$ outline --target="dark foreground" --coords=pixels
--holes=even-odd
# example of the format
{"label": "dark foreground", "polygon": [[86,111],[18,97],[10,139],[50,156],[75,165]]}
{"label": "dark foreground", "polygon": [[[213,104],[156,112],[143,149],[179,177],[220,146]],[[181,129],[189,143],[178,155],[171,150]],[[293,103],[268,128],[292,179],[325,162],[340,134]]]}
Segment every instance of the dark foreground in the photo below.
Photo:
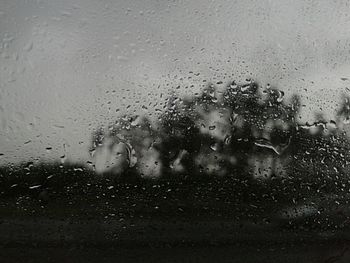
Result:
{"label": "dark foreground", "polygon": [[289,248],[279,247],[270,248],[268,247],[244,246],[231,246],[211,247],[207,246],[193,247],[157,248],[147,248],[143,247],[133,248],[105,248],[87,247],[81,248],[77,247],[65,248],[60,247],[56,248],[43,247],[37,248],[19,247],[2,249],[0,253],[3,262],[105,262],[245,262],[249,263],[264,262],[306,262],[310,263],[327,262],[337,262],[348,263],[350,259],[349,252],[347,252],[342,244],[321,244],[317,245],[311,245],[294,246]]}
{"label": "dark foreground", "polygon": [[[231,178],[198,180],[139,180],[128,182],[97,181],[84,176],[77,178],[78,174],[70,173],[65,177],[51,178],[52,182],[46,184],[30,179],[4,182],[0,199],[0,262],[255,262],[316,262],[350,262],[350,236],[348,200],[350,195],[343,193],[338,195],[327,192],[317,192],[310,188],[311,183],[304,188],[300,182],[280,183],[276,181],[263,185],[243,180],[236,180]],[[320,213],[311,214],[307,212],[296,217],[282,218],[280,210],[311,204],[318,209]]]}
{"label": "dark foreground", "polygon": [[212,221],[208,222],[182,221],[166,222],[147,220],[143,221],[123,222],[112,220],[98,222],[94,220],[83,220],[77,221],[46,219],[37,219],[33,220],[3,220],[0,226],[1,240],[1,247],[0,252],[1,262],[255,262],[350,262],[350,239],[344,233],[336,234],[329,232],[319,233],[311,232],[279,231],[274,227],[265,227],[248,224],[239,226],[231,222]]}

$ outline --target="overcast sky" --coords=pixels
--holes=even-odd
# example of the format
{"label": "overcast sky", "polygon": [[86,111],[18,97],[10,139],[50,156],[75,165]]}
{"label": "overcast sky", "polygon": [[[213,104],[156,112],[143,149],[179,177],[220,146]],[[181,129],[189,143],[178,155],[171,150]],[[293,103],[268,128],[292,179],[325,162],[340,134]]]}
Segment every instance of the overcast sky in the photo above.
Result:
{"label": "overcast sky", "polygon": [[[78,1],[66,0],[0,0],[0,154],[0,162],[18,161],[34,158],[53,160],[64,154],[72,161],[85,161],[88,157],[87,153],[92,129],[115,120],[118,112],[135,112],[152,113],[157,108],[161,108],[160,103],[173,88],[179,85],[181,94],[190,94],[200,89],[204,80],[215,81],[241,80],[251,77],[263,84],[267,82],[286,91],[287,96],[296,92],[303,95],[303,121],[312,120],[315,111],[324,111],[330,119],[350,82],[340,78],[350,78],[350,11],[348,1],[253,0],[227,1],[192,0],[186,1],[145,0],[133,1],[82,0]],[[53,147],[47,152],[46,147]],[[143,104],[148,110],[142,109]]]}

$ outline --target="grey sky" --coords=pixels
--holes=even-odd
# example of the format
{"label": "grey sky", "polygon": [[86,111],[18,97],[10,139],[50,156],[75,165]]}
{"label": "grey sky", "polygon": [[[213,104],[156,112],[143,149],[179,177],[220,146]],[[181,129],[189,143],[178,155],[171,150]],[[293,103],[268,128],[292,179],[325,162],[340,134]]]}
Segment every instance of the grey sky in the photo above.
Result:
{"label": "grey sky", "polygon": [[[17,161],[33,158],[53,160],[65,153],[70,160],[86,160],[91,131],[94,127],[114,120],[119,112],[146,112],[142,105],[147,106],[149,114],[161,107],[160,103],[173,88],[180,85],[180,93],[192,93],[199,90],[204,81],[242,79],[252,77],[262,83],[270,83],[286,91],[287,96],[295,92],[302,94],[304,103],[303,120],[312,120],[314,111],[323,110],[331,118],[342,94],[350,82],[341,80],[342,76],[350,78],[350,22],[348,1],[285,1],[281,0],[209,1],[164,1],[148,0],[132,1],[82,0],[78,1],[58,0],[46,1],[0,0],[0,153],[5,154],[0,158],[0,162]],[[47,152],[46,147],[52,147],[53,151]]]}

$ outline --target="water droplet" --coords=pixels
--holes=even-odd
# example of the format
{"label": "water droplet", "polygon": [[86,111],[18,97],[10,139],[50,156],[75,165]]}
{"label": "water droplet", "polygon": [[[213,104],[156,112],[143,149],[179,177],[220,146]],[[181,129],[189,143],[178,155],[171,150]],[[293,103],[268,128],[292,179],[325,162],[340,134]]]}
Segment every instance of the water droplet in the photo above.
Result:
{"label": "water droplet", "polygon": [[25,46],[23,49],[24,51],[29,52],[32,50],[33,46],[33,42],[30,42],[26,45]]}
{"label": "water droplet", "polygon": [[61,165],[62,164],[64,164],[67,158],[66,159],[66,155],[64,155],[60,156]]}
{"label": "water droplet", "polygon": [[277,97],[278,95],[277,100],[277,102],[282,102],[284,98],[284,92],[280,91],[277,91]]}
{"label": "water droplet", "polygon": [[28,162],[25,168],[26,170],[30,170],[30,167],[31,169],[34,165],[34,163],[33,162]]}
{"label": "water droplet", "polygon": [[218,149],[218,145],[219,144],[215,143],[210,146],[210,147],[213,151],[217,151]]}
{"label": "water droplet", "polygon": [[46,147],[46,151],[49,152],[51,152],[52,148],[53,147]]}
{"label": "water droplet", "polygon": [[232,137],[231,135],[227,135],[224,140],[224,143],[227,145],[231,143]]}
{"label": "water droplet", "polygon": [[91,157],[95,157],[94,156],[96,152],[96,149],[91,149],[89,152]]}
{"label": "water droplet", "polygon": [[42,187],[40,186],[42,185],[32,185],[34,186],[30,186],[29,189],[32,189],[30,190],[35,189]]}

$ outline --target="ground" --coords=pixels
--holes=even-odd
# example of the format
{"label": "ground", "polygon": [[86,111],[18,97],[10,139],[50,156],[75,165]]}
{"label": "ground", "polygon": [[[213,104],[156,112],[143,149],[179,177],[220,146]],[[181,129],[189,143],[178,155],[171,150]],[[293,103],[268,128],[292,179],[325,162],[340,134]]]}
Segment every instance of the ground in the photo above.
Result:
{"label": "ground", "polygon": [[[0,201],[1,220],[0,229],[0,250],[1,262],[214,262],[350,262],[350,231],[346,224],[347,210],[336,209],[338,218],[332,215],[332,211],[325,206],[321,214],[314,217],[303,217],[295,219],[277,218],[280,210],[306,199],[301,195],[293,200],[283,195],[286,191],[276,191],[272,188],[257,188],[245,181],[238,181],[231,179],[208,179],[202,180],[138,180],[131,182],[87,181],[81,180],[75,184],[68,180],[43,187],[32,188],[27,191],[19,190],[4,191]],[[309,194],[310,202],[315,203],[316,199]],[[344,212],[339,218],[338,211]],[[345,202],[339,201],[340,206]]]}

